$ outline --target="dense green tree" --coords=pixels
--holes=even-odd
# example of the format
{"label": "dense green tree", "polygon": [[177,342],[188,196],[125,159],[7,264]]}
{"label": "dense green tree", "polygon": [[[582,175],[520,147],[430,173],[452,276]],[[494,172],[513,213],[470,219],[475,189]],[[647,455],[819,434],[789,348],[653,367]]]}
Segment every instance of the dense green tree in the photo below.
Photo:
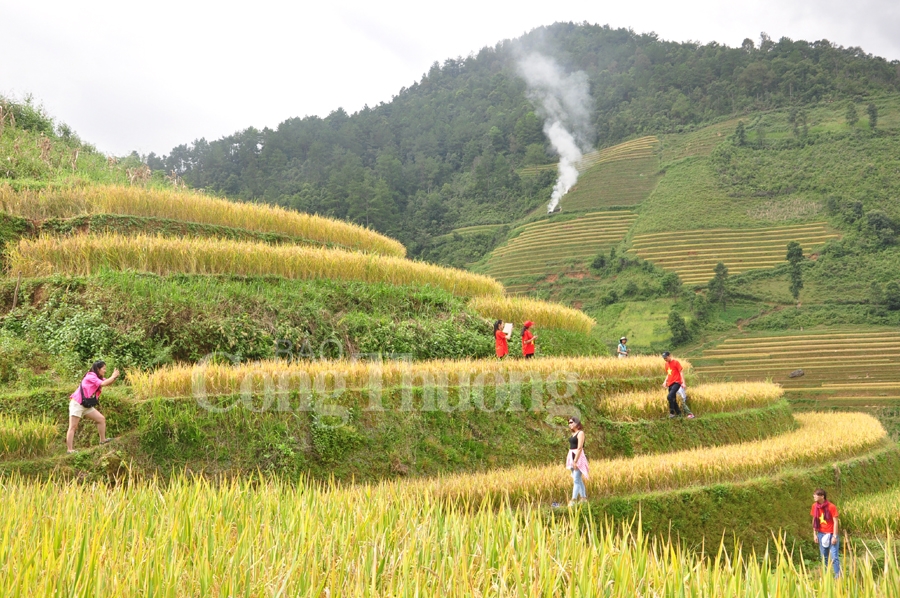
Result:
{"label": "dense green tree", "polygon": [[887,308],[891,310],[900,310],[900,283],[893,281],[885,284],[884,295],[884,303]]}
{"label": "dense green tree", "polygon": [[884,290],[881,284],[876,281],[872,281],[870,285],[869,292],[869,296],[868,300],[870,304],[879,306],[885,304]]}
{"label": "dense green tree", "polygon": [[846,111],[845,116],[847,124],[851,127],[855,126],[859,120],[859,116],[854,102],[852,100],[848,102]]}
{"label": "dense green tree", "polygon": [[796,302],[799,298],[799,294],[804,285],[802,277],[802,265],[804,258],[803,251],[801,245],[795,241],[790,241],[787,246],[787,251],[786,258],[789,264],[789,276],[790,284],[789,291]]}
{"label": "dense green tree", "polygon": [[894,244],[896,240],[896,227],[894,223],[888,215],[884,211],[875,209],[865,213],[865,231],[874,243],[879,246],[888,246]]}
{"label": "dense green tree", "polygon": [[735,132],[734,138],[736,146],[742,146],[746,145],[747,141],[746,130],[743,121],[739,121],[736,127]]}
{"label": "dense green tree", "polygon": [[695,321],[703,323],[708,321],[711,315],[712,310],[712,306],[706,296],[701,293],[696,293],[692,295],[691,308]]}
{"label": "dense green tree", "polygon": [[664,293],[674,298],[678,296],[682,289],[682,281],[676,272],[670,272],[665,274],[661,280],[661,288]]}
{"label": "dense green tree", "polygon": [[720,303],[723,309],[727,309],[727,302],[729,298],[728,277],[728,269],[723,262],[718,262],[714,269],[714,276],[708,284],[709,300],[715,303]]}
{"label": "dense green tree", "polygon": [[869,125],[872,131],[876,130],[878,115],[877,106],[873,103],[869,103],[867,107],[868,118],[869,120]]}
{"label": "dense green tree", "polygon": [[683,317],[677,312],[672,310],[668,317],[667,323],[671,334],[673,345],[680,345],[688,342],[691,338],[691,334]]}
{"label": "dense green tree", "polygon": [[756,139],[757,147],[761,149],[765,147],[766,143],[766,131],[765,126],[761,121],[756,127],[757,141]]}

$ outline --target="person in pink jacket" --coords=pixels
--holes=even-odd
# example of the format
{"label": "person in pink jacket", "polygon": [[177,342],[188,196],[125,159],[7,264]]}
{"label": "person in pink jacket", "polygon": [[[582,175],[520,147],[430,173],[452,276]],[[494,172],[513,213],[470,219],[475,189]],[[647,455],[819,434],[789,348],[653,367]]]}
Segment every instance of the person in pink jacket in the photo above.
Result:
{"label": "person in pink jacket", "polygon": [[92,399],[99,398],[102,388],[111,384],[119,377],[120,372],[117,368],[109,378],[105,378],[106,372],[106,364],[103,360],[94,362],[90,370],[84,377],[79,387],[69,398],[69,426],[66,436],[66,441],[68,453],[74,453],[74,436],[82,417],[96,422],[101,444],[105,444],[111,440],[106,438],[106,419],[95,406],[87,406],[82,403],[90,403]]}

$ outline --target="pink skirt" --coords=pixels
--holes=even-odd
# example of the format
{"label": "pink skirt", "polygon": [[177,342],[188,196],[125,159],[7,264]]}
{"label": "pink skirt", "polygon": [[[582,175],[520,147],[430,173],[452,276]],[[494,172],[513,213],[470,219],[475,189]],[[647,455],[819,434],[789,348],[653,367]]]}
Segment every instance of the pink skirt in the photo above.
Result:
{"label": "pink skirt", "polygon": [[574,463],[574,456],[577,452],[577,450],[569,450],[567,456],[566,465],[566,469],[573,470],[576,468],[582,472],[583,477],[588,478],[588,463],[585,452],[582,449],[581,455],[576,463]]}

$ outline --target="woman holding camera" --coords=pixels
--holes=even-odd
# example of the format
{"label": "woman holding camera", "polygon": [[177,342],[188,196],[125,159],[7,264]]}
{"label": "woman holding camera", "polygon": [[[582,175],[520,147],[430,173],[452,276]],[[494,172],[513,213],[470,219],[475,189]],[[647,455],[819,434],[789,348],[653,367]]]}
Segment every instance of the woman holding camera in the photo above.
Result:
{"label": "woman holding camera", "polygon": [[100,439],[100,444],[106,444],[113,439],[106,439],[106,420],[97,408],[102,388],[111,384],[119,377],[120,372],[117,368],[109,378],[105,378],[106,372],[106,363],[101,360],[94,362],[89,372],[84,377],[79,387],[69,398],[69,427],[66,435],[67,453],[74,453],[74,435],[82,418],[86,418],[96,422]]}

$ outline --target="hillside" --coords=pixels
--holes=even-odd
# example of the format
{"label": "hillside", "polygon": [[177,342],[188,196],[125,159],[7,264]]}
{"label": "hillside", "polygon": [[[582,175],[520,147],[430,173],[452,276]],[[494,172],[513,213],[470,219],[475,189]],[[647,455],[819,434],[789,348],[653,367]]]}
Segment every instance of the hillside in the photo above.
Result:
{"label": "hillside", "polygon": [[[542,130],[545,123],[538,106],[532,103],[516,65],[522,55],[537,51],[557,61],[565,72],[583,71],[591,91],[591,143],[601,150],[596,159],[619,143],[656,136],[667,146],[666,135],[696,131],[704,125],[762,111],[855,99],[864,110],[864,99],[900,91],[897,65],[854,48],[843,48],[826,41],[748,39],[739,47],[663,40],[654,35],[590,24],[555,23],[469,55],[434,63],[419,81],[399,91],[393,99],[350,115],[338,107],[327,117],[290,118],[272,129],[247,129],[216,140],[200,139],[145,158],[153,171],[174,172],[195,188],[204,188],[234,198],[271,203],[349,220],[391,235],[408,247],[411,254],[460,266],[454,254],[475,262],[501,240],[484,235],[461,242],[442,238],[457,229],[511,223],[547,203],[555,176],[556,156]],[[655,184],[658,175],[648,159],[621,163],[609,161],[597,173],[628,166],[640,184],[611,189],[603,201],[593,200],[584,205],[632,205]],[[709,140],[698,138],[683,147],[695,153]],[[592,188],[594,175],[587,174],[580,186]],[[569,200],[579,206],[577,192]]]}

